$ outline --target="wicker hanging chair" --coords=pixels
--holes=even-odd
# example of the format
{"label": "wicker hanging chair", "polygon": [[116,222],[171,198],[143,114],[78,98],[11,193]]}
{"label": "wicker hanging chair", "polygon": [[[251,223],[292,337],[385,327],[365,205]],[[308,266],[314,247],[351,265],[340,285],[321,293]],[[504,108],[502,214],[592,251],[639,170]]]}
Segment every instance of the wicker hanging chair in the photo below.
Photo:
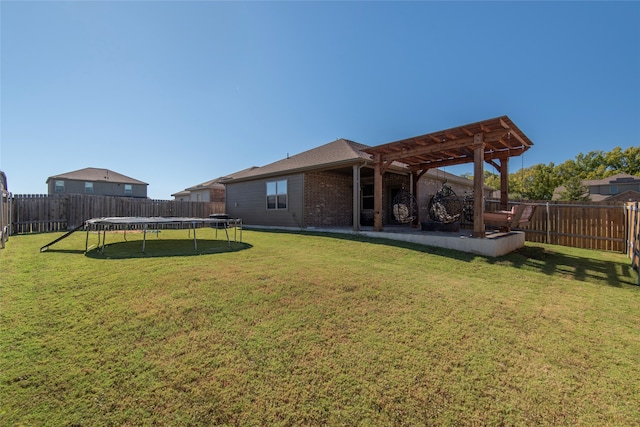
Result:
{"label": "wicker hanging chair", "polygon": [[451,187],[443,183],[442,188],[429,200],[429,216],[431,220],[442,223],[452,223],[460,220],[463,209],[462,203]]}
{"label": "wicker hanging chair", "polygon": [[415,197],[403,187],[396,195],[393,200],[393,214],[396,221],[401,224],[411,224],[417,217],[417,202]]}

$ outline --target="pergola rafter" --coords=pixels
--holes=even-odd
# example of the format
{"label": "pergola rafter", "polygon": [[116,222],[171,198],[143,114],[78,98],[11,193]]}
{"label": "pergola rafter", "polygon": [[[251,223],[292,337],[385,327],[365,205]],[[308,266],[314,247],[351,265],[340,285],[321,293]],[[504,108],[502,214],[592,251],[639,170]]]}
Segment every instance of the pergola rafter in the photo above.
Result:
{"label": "pergola rafter", "polygon": [[484,224],[482,219],[484,206],[482,200],[484,182],[483,163],[487,162],[501,172],[501,204],[506,207],[508,191],[506,187],[508,172],[508,158],[515,156],[520,156],[533,145],[527,136],[506,116],[495,118],[401,140],[362,150],[373,156],[377,165],[375,177],[381,184],[373,186],[376,193],[374,199],[374,229],[382,230],[382,184],[382,176],[390,163],[399,162],[406,164],[413,176],[420,176],[429,169],[474,162],[474,193],[476,197],[474,204],[477,217],[474,221],[474,236],[484,237]]}

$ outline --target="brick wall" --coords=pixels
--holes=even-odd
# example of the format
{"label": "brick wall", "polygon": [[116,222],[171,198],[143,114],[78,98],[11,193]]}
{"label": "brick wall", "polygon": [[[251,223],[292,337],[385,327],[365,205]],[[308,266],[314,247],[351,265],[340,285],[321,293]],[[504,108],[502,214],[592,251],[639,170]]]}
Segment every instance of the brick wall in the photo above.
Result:
{"label": "brick wall", "polygon": [[329,172],[311,172],[305,174],[304,185],[304,223],[306,227],[345,226],[351,226],[353,222],[352,218],[353,206],[353,177]]}
{"label": "brick wall", "polygon": [[218,202],[225,203],[225,195],[226,193],[224,188],[216,188],[214,189],[210,189],[210,201],[213,202]]}

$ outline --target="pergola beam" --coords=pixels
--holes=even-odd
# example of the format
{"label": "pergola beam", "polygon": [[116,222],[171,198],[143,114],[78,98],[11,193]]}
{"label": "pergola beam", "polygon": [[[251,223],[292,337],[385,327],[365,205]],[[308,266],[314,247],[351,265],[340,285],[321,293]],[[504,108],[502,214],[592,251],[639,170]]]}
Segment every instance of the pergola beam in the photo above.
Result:
{"label": "pergola beam", "polygon": [[[389,150],[386,152],[381,153],[381,161],[394,161],[409,157],[413,157],[435,153],[440,153],[473,145],[474,137],[466,137],[464,138],[446,140],[443,142],[439,142],[428,145],[422,145],[413,148],[397,150]],[[507,134],[508,130],[498,130],[500,131],[489,132],[483,135],[486,142],[493,142],[498,140]]]}
{"label": "pergola beam", "polygon": [[[474,157],[473,152],[462,157],[450,158],[446,159],[436,158],[436,160],[413,164],[409,166],[409,170],[418,170],[458,165],[472,162]],[[520,155],[525,151],[526,151],[524,147],[519,147],[502,150],[504,151],[497,151],[485,152],[485,161],[489,162],[496,159],[501,159]]]}

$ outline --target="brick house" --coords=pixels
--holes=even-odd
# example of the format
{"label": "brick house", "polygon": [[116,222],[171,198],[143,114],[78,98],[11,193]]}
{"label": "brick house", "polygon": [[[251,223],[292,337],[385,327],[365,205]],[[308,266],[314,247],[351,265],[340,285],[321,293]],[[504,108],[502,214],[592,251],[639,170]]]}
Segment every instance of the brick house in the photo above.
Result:
{"label": "brick house", "polygon": [[107,169],[90,167],[49,177],[46,181],[49,195],[76,194],[83,194],[143,198],[147,198],[147,187],[149,184]]}
{"label": "brick house", "polygon": [[[362,225],[368,225],[373,216],[374,178],[374,169],[371,155],[363,152],[369,146],[344,139],[338,140],[261,167],[251,168],[220,180],[226,186],[226,213],[235,218],[242,218],[246,225],[303,228],[338,227],[353,227],[357,229]],[[472,181],[433,168],[420,178],[413,192],[418,199],[421,218],[428,211],[426,205],[429,199],[440,187],[444,179],[459,195],[473,189]],[[398,192],[411,190],[411,173],[404,163],[392,162],[384,175],[382,200],[383,210],[383,222],[387,225],[398,224],[393,215],[393,201]]]}

